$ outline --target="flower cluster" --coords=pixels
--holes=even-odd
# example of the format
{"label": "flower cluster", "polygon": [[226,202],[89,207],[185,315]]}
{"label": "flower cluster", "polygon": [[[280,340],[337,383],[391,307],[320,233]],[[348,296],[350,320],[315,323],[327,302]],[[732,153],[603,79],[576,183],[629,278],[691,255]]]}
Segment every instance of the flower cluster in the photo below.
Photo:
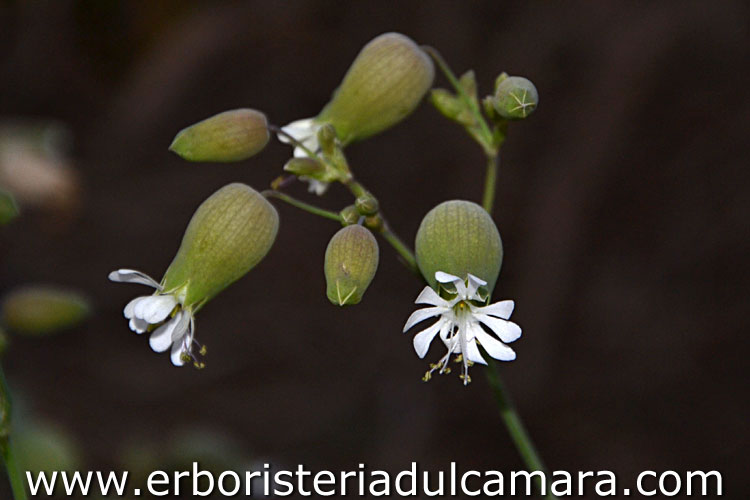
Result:
{"label": "flower cluster", "polygon": [[[315,117],[295,120],[283,127],[272,125],[261,111],[243,108],[217,114],[179,131],[169,149],[188,161],[233,162],[249,159],[265,148],[272,133],[295,149],[284,167],[285,175],[270,183],[273,189],[259,193],[242,184],[229,184],[207,199],[191,219],[179,250],[160,283],[141,272],[123,268],[110,274],[112,281],[143,284],[156,289],[153,294],[132,299],[123,310],[131,329],[139,334],[149,332],[151,349],[160,353],[170,349],[172,362],[179,366],[191,361],[197,368],[204,365],[196,356],[206,351],[194,338],[196,312],[218,293],[252,269],[269,251],[278,230],[278,215],[266,198],[274,197],[315,214],[340,221],[344,227],[333,234],[326,250],[323,269],[328,300],[339,307],[359,304],[378,270],[380,250],[375,235],[380,235],[398,251],[412,270],[421,274],[427,284],[415,302],[429,306],[413,312],[404,325],[403,332],[430,318],[438,319],[413,337],[414,348],[420,359],[425,357],[433,340],[438,336],[448,350],[423,376],[428,381],[435,372],[447,374],[452,356],[462,364],[460,379],[469,384],[469,368],[473,363],[487,364],[486,356],[508,362],[517,356],[508,345],[521,337],[521,328],[509,320],[515,304],[511,299],[490,303],[503,261],[503,247],[498,229],[488,212],[493,199],[481,206],[461,199],[442,202],[424,215],[414,242],[414,254],[392,233],[375,196],[354,178],[343,148],[395,126],[413,112],[429,92],[432,103],[443,115],[462,125],[492,159],[498,153],[509,120],[525,119],[535,109],[539,99],[534,85],[524,78],[502,74],[495,83],[495,92],[481,103],[493,129],[482,118],[474,73],[470,70],[457,79],[432,48],[422,47],[400,33],[386,33],[373,39],[361,49],[332,96]],[[309,183],[309,190],[322,196],[334,182],[345,186],[354,197],[354,203],[335,213],[292,198],[279,190],[295,178]],[[457,93],[431,88],[435,77],[433,58],[449,78]]]}

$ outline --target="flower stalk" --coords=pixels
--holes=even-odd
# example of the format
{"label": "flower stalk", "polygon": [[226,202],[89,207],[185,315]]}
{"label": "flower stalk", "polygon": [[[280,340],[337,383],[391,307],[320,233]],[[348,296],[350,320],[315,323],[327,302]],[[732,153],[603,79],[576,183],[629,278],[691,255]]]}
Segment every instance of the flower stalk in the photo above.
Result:
{"label": "flower stalk", "polygon": [[286,194],[276,190],[271,189],[269,190],[265,190],[260,193],[267,198],[275,198],[304,211],[324,218],[341,222],[341,217],[339,213],[317,207],[292,197]]}
{"label": "flower stalk", "polygon": [[27,500],[27,495],[22,474],[17,462],[13,446],[10,437],[11,409],[11,404],[10,395],[1,365],[0,368],[0,454],[5,465],[12,491],[14,500]]}
{"label": "flower stalk", "polygon": [[[487,159],[482,201],[482,207],[491,215],[494,205],[500,158],[500,150],[506,137],[507,122],[501,119],[497,120],[492,131],[481,112],[476,96],[470,96],[461,82],[455,75],[439,52],[432,47],[422,46],[423,50],[430,55],[456,92],[457,97],[462,107],[471,114],[468,125],[461,116],[457,115],[452,118],[465,126],[466,130],[482,147]],[[495,398],[501,418],[516,448],[528,470],[546,472],[543,462],[513,403],[509,392],[502,381],[497,364],[494,360],[489,360],[486,376]],[[545,498],[555,499],[554,494],[550,493]]]}

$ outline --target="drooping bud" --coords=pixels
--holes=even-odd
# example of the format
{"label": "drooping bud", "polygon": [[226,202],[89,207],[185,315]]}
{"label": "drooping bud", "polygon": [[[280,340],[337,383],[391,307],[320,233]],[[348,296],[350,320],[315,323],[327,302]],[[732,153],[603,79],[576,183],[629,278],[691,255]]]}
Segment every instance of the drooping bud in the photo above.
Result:
{"label": "drooping bud", "polygon": [[434,289],[437,285],[434,273],[441,271],[465,279],[471,274],[487,282],[487,289],[491,293],[494,288],[501,267],[503,254],[502,243],[497,227],[488,213],[480,206],[472,202],[459,200],[453,200],[441,203],[428,212],[421,223],[416,236],[415,249],[418,266],[424,277]]}
{"label": "drooping bud", "polygon": [[497,78],[494,97],[492,102],[495,110],[502,117],[509,120],[518,120],[526,118],[536,109],[538,102],[538,95],[537,90],[532,82],[526,78],[502,74]]}
{"label": "drooping bud", "polygon": [[266,146],[270,137],[266,116],[262,113],[252,109],[243,108],[220,113],[192,125],[180,131],[174,139],[169,149],[188,161],[203,162],[233,162],[246,159],[258,153]]}
{"label": "drooping bud", "polygon": [[370,41],[359,53],[331,100],[315,120],[322,123],[328,122],[334,126],[339,139],[344,145],[376,134],[396,124],[412,112],[432,85],[434,77],[434,66],[428,55],[407,36],[397,33],[386,33]]}
{"label": "drooping bud", "polygon": [[342,225],[346,226],[350,225],[357,224],[361,216],[355,205],[349,205],[340,211],[339,215],[341,216],[342,221]]}
{"label": "drooping bud", "polygon": [[77,326],[89,316],[91,309],[86,298],[74,291],[50,286],[38,285],[23,287],[12,291],[3,299],[2,310],[3,323],[9,329],[19,334],[36,335],[43,335],[53,333]]}
{"label": "drooping bud", "polygon": [[367,192],[362,195],[357,197],[355,201],[355,206],[358,211],[361,215],[368,216],[374,215],[378,213],[379,209],[379,204],[377,200],[371,193]]}
{"label": "drooping bud", "polygon": [[370,231],[359,225],[350,225],[339,230],[331,239],[326,250],[324,269],[327,285],[327,295],[332,304],[340,306],[358,304],[372,280],[377,270],[379,258],[379,251],[377,241]]}
{"label": "drooping bud", "polygon": [[167,270],[162,283],[165,292],[177,291],[176,295],[184,295],[183,305],[188,308],[196,304],[201,305],[232,283],[243,276],[263,259],[275,240],[279,224],[278,212],[262,195],[250,187],[240,183],[234,183],[223,187],[204,201],[195,212],[187,228],[177,254]]}

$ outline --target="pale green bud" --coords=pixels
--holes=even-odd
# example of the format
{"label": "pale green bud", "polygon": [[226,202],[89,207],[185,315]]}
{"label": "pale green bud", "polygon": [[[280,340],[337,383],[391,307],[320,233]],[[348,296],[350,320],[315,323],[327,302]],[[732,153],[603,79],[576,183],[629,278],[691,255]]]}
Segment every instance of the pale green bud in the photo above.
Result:
{"label": "pale green bud", "polygon": [[377,241],[370,231],[359,225],[350,225],[339,230],[331,239],[326,250],[324,268],[327,285],[327,295],[332,304],[340,306],[358,304],[372,280],[378,267],[379,253]]}
{"label": "pale green bud", "polygon": [[355,206],[360,215],[369,216],[377,214],[379,210],[379,202],[371,193],[367,192],[362,195],[357,197],[355,201]]}
{"label": "pale green bud", "polygon": [[203,162],[233,162],[246,159],[258,153],[266,146],[270,137],[266,116],[261,112],[251,109],[243,108],[220,113],[190,126],[180,131],[174,139],[169,149],[188,161]]}
{"label": "pale green bud", "polygon": [[320,127],[317,133],[317,138],[319,146],[324,154],[330,156],[335,153],[337,134],[336,129],[329,122]]}
{"label": "pale green bud", "polygon": [[428,55],[407,36],[396,33],[386,33],[370,41],[359,53],[330,101],[315,121],[331,123],[335,128],[338,138],[344,145],[376,134],[396,124],[412,112],[432,85],[434,77],[434,66]]}
{"label": "pale green bud", "polygon": [[349,225],[357,224],[361,216],[355,205],[349,205],[340,211],[339,215],[341,216],[342,221],[342,225],[346,226]]}
{"label": "pale green bud", "polygon": [[283,168],[286,171],[296,175],[309,176],[316,176],[325,173],[325,166],[320,162],[312,158],[296,157],[287,161]]}
{"label": "pale green bud", "polygon": [[50,334],[76,326],[82,322],[89,316],[91,309],[86,298],[74,291],[48,286],[25,286],[10,292],[5,296],[2,306],[2,314],[3,322],[8,329],[20,334],[35,335]]}
{"label": "pale green bud", "polygon": [[180,247],[163,279],[164,292],[175,292],[176,296],[184,295],[183,306],[189,308],[196,304],[201,305],[245,274],[261,261],[270,249],[276,237],[279,221],[276,209],[259,193],[250,187],[240,183],[234,183],[223,187],[208,198],[198,207],[187,228]]}
{"label": "pale green bud", "polygon": [[441,271],[465,279],[471,274],[487,282],[488,292],[493,290],[501,268],[503,254],[502,243],[497,227],[488,213],[480,206],[472,202],[459,200],[453,200],[441,203],[428,212],[421,223],[416,236],[415,249],[418,266],[424,277],[433,288],[437,287],[435,273]]}
{"label": "pale green bud", "polygon": [[454,120],[465,110],[465,106],[460,99],[446,89],[440,88],[435,88],[430,93],[430,100],[436,109],[447,118]]}
{"label": "pale green bud", "polygon": [[496,83],[495,93],[493,99],[493,105],[497,113],[502,117],[509,120],[518,120],[526,118],[536,109],[538,102],[538,95],[537,90],[532,82],[526,78],[501,74]]}

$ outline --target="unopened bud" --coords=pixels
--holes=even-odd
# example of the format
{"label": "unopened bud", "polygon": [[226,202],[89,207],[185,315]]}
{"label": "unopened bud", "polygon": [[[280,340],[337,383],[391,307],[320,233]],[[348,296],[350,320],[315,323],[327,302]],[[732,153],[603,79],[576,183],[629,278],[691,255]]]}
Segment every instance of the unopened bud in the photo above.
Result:
{"label": "unopened bud", "polygon": [[80,324],[89,316],[91,309],[87,300],[77,292],[50,286],[39,285],[35,286],[26,286],[12,291],[4,298],[2,306],[2,316],[4,325],[10,330],[20,334],[33,335],[45,335],[68,329]]}
{"label": "unopened bud", "polygon": [[337,137],[336,129],[330,123],[326,123],[319,128],[317,132],[317,139],[320,147],[324,154],[328,155],[332,155],[335,149]]}
{"label": "unopened bud", "polygon": [[497,79],[495,93],[493,99],[493,105],[498,114],[502,117],[509,120],[518,120],[526,118],[536,109],[538,102],[538,95],[537,90],[531,81],[525,78],[516,76],[508,76],[503,74]]}
{"label": "unopened bud", "polygon": [[331,239],[326,250],[324,270],[327,284],[327,295],[332,304],[340,306],[358,304],[372,280],[378,267],[379,253],[377,241],[370,231],[359,225],[350,225],[339,230]]}
{"label": "unopened bud", "polygon": [[446,117],[450,119],[455,120],[459,115],[465,109],[465,105],[454,95],[445,89],[439,88],[431,90],[430,94],[430,99],[435,108]]}
{"label": "unopened bud", "polygon": [[284,166],[284,170],[296,175],[309,176],[314,176],[323,173],[325,169],[324,165],[318,161],[311,158],[300,157],[296,157],[289,160]]}
{"label": "unopened bud", "polygon": [[250,187],[239,182],[222,187],[201,204],[190,221],[177,254],[168,269],[163,279],[164,292],[183,290],[176,295],[184,294],[183,306],[187,307],[207,301],[229,285],[243,276],[263,259],[275,240],[279,224],[278,212],[262,195]]}
{"label": "unopened bud", "polygon": [[379,209],[379,204],[377,199],[370,193],[366,193],[356,198],[355,203],[356,208],[361,215],[368,216],[374,215],[378,213]]}
{"label": "unopened bud", "polygon": [[441,271],[465,279],[471,274],[487,282],[488,292],[492,292],[501,268],[503,252],[501,239],[496,226],[489,214],[482,207],[472,202],[459,200],[445,201],[429,211],[422,221],[416,236],[415,247],[417,262],[423,276],[434,289],[437,285],[434,273]]}
{"label": "unopened bud", "polygon": [[386,33],[370,41],[359,53],[330,102],[315,121],[331,123],[335,128],[339,139],[344,145],[376,134],[396,124],[412,112],[432,85],[434,77],[434,66],[428,55],[408,37],[397,33]]}
{"label": "unopened bud", "polygon": [[357,224],[361,216],[355,205],[349,205],[340,211],[340,215],[342,220],[342,225],[346,226],[350,225]]}
{"label": "unopened bud", "polygon": [[205,162],[233,162],[246,159],[258,153],[266,146],[270,137],[266,116],[261,112],[251,109],[243,108],[220,113],[181,130],[174,139],[169,149],[188,161]]}

